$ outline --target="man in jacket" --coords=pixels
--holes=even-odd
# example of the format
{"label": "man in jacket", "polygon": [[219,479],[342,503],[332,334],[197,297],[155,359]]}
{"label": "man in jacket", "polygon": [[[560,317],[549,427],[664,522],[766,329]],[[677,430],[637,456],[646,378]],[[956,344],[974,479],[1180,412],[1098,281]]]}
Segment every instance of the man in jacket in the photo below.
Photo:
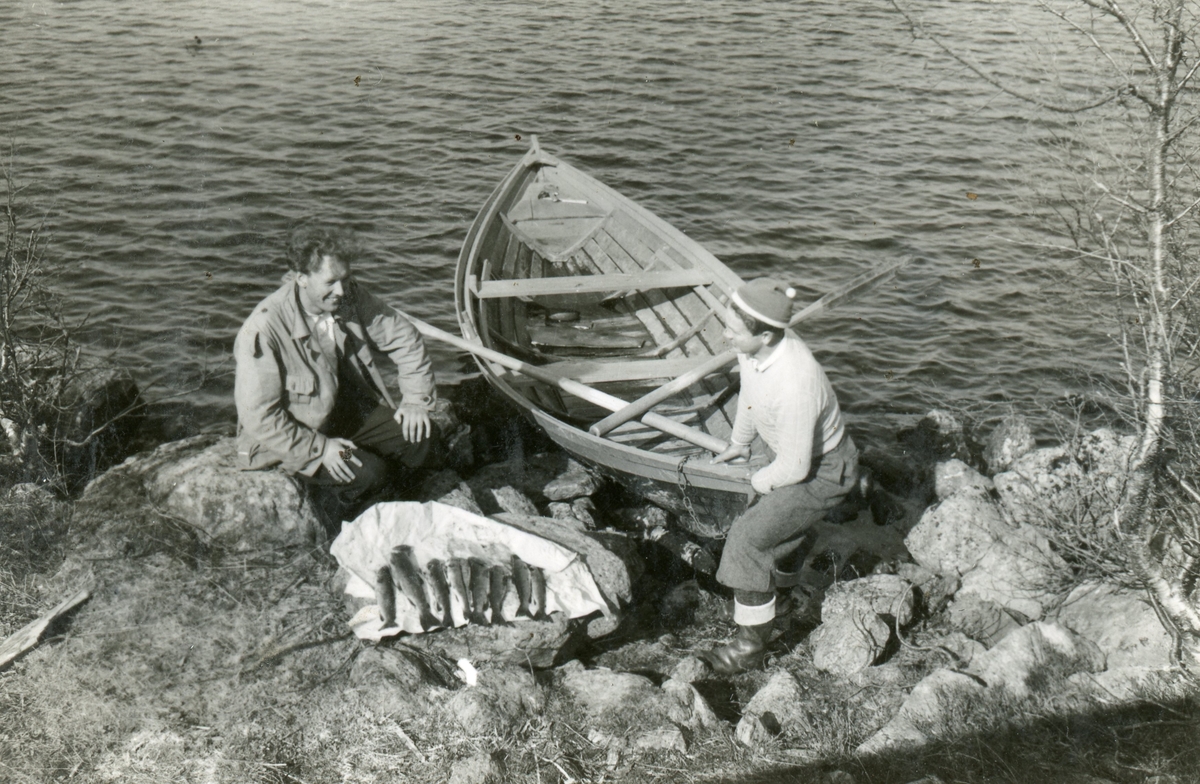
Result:
{"label": "man in jacket", "polygon": [[[357,253],[352,237],[338,230],[309,221],[290,233],[287,251],[289,271],[282,286],[258,304],[241,328],[234,343],[239,464],[247,470],[277,467],[318,489],[317,500],[330,526],[355,515],[364,501],[428,458],[433,432],[430,415],[436,396],[432,367],[420,335],[408,320],[353,281],[349,268]],[[396,405],[376,364],[379,355],[387,355],[399,371],[400,404]]]}

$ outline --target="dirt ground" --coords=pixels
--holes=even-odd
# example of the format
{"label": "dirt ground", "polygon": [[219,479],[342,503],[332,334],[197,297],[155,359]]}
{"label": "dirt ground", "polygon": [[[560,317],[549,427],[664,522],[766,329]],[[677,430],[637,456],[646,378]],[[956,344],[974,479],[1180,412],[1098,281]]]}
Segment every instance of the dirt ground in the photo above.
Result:
{"label": "dirt ground", "polygon": [[[890,717],[913,684],[946,660],[928,641],[938,638],[940,618],[923,618],[889,660],[853,682],[815,672],[806,640],[820,609],[800,602],[775,640],[768,671],[696,683],[725,726],[689,736],[688,750],[613,753],[592,743],[575,707],[555,695],[553,669],[533,673],[547,695],[544,710],[515,726],[484,734],[470,734],[443,708],[456,683],[428,685],[400,707],[350,678],[357,657],[370,647],[349,634],[345,609],[333,586],[336,564],[323,548],[235,553],[201,542],[190,528],[130,496],[119,502],[43,506],[5,528],[0,599],[6,634],[78,587],[91,585],[92,599],[49,629],[39,647],[0,674],[0,780],[19,782],[484,782],[724,781],[909,782],[934,774],[943,782],[1200,782],[1200,713],[1194,704],[1147,705],[1117,715],[1015,715],[953,743],[884,759],[858,760],[852,750]],[[670,556],[646,546],[647,570],[622,629],[576,653],[585,666],[637,672],[659,684],[678,661],[732,633],[725,596]],[[790,729],[753,752],[736,743],[732,732],[744,704],[778,667],[793,673],[805,692],[806,727]],[[874,536],[885,555],[899,537],[864,518],[828,530],[817,551],[839,537]]]}

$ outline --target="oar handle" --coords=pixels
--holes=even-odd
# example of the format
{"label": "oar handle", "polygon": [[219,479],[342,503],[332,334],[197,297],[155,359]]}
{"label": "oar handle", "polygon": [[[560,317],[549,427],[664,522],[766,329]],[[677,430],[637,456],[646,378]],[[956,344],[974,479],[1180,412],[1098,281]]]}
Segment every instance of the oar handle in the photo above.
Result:
{"label": "oar handle", "polygon": [[[627,405],[626,401],[572,379],[562,377],[544,368],[530,364],[449,333],[409,315],[408,319],[424,337],[449,344],[514,371],[559,388],[574,396],[611,411],[623,409]],[[661,415],[648,413],[640,420],[648,426],[719,454],[728,446],[720,439]]]}

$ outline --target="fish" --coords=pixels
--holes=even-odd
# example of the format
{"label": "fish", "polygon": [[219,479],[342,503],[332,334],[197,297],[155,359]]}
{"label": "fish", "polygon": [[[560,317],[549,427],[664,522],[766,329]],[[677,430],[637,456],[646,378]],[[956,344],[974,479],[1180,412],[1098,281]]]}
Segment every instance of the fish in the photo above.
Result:
{"label": "fish", "polygon": [[439,617],[441,625],[446,628],[454,628],[454,622],[451,610],[451,593],[443,562],[439,559],[431,559],[426,565],[426,569],[436,602],[435,616]]}
{"label": "fish", "polygon": [[390,560],[391,573],[394,582],[419,612],[419,623],[425,632],[441,624],[432,613],[421,575],[411,547],[404,544],[393,549]]}
{"label": "fish", "polygon": [[450,589],[450,606],[452,619],[455,627],[463,626],[468,622],[467,616],[470,612],[471,600],[467,585],[470,575],[469,566],[464,559],[452,558],[444,564],[447,579]]}
{"label": "fish", "polygon": [[389,566],[385,565],[379,568],[376,573],[376,597],[380,610],[382,628],[390,628],[396,624],[396,601],[395,590]]}
{"label": "fish", "polygon": [[547,609],[547,596],[545,575],[541,569],[536,567],[530,567],[531,581],[532,585],[530,606],[535,620],[544,620],[550,618]]}
{"label": "fish", "polygon": [[503,616],[503,606],[510,582],[508,572],[504,566],[497,565],[490,568],[490,582],[489,601],[491,608],[491,624],[496,625],[508,625],[509,623]]}
{"label": "fish", "polygon": [[479,558],[470,558],[468,562],[470,574],[471,609],[468,616],[471,623],[482,625],[489,625],[487,611],[489,606],[490,574],[488,565]]}
{"label": "fish", "polygon": [[530,602],[532,590],[532,579],[530,567],[517,556],[513,555],[511,561],[512,579],[517,591],[518,603],[517,616],[532,618],[532,613],[530,607]]}

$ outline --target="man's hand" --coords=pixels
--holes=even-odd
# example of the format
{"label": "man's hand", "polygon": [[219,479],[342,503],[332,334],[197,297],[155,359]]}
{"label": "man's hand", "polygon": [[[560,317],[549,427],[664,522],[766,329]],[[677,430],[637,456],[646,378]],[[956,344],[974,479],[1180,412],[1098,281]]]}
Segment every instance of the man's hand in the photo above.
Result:
{"label": "man's hand", "polygon": [[402,404],[394,414],[395,421],[400,425],[404,439],[412,443],[417,443],[430,436],[432,426],[429,411],[418,406]]}
{"label": "man's hand", "polygon": [[750,445],[731,443],[731,445],[719,454],[712,458],[711,463],[716,464],[728,462],[735,459],[748,459],[751,454]]}
{"label": "man's hand", "polygon": [[320,463],[336,481],[343,484],[353,481],[355,477],[350,465],[362,467],[362,461],[352,453],[356,447],[350,440],[339,438],[328,438],[323,456]]}

